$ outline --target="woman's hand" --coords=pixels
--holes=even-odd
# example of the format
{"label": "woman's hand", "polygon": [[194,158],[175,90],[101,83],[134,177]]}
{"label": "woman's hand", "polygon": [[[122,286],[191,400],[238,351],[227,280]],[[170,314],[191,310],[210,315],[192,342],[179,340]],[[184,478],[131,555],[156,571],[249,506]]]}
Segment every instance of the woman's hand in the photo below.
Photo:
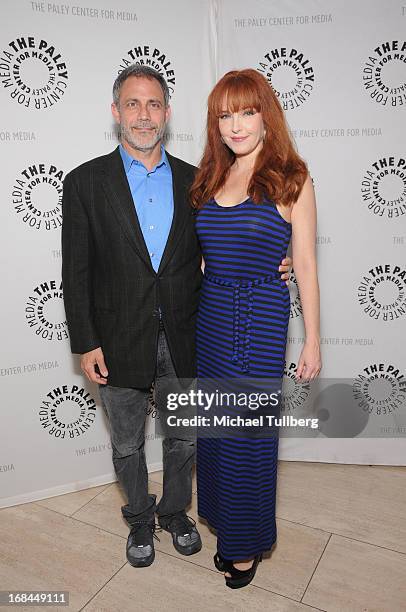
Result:
{"label": "woman's hand", "polygon": [[282,260],[279,266],[278,270],[283,273],[281,275],[281,280],[285,280],[287,286],[289,286],[289,281],[292,263],[292,259],[288,256]]}
{"label": "woman's hand", "polygon": [[318,340],[306,340],[300,356],[296,372],[296,380],[304,382],[314,380],[319,374],[322,367],[320,347],[320,344]]}

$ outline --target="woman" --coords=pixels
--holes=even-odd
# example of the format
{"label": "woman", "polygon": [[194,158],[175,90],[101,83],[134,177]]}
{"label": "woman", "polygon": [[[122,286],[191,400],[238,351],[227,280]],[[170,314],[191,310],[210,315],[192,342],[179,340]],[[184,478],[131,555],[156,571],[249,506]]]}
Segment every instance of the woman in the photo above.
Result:
{"label": "woman", "polygon": [[[316,210],[313,186],[305,163],[295,151],[281,107],[273,90],[257,71],[248,69],[227,73],[215,86],[208,99],[207,141],[200,167],[191,190],[192,205],[197,209],[196,227],[203,251],[205,269],[197,327],[198,376],[202,379],[283,378],[290,309],[289,289],[278,273],[279,262],[285,257],[291,237],[293,263],[302,301],[306,339],[298,364],[296,376],[298,380],[312,380],[319,374],[321,367],[319,340],[319,293],[315,254]],[[275,506],[278,436],[255,439],[229,437],[217,438],[199,438],[197,450],[198,513],[217,530],[217,552],[214,558],[216,567],[225,574],[227,587],[236,588],[245,586],[252,580],[263,552],[270,549],[276,540]]]}

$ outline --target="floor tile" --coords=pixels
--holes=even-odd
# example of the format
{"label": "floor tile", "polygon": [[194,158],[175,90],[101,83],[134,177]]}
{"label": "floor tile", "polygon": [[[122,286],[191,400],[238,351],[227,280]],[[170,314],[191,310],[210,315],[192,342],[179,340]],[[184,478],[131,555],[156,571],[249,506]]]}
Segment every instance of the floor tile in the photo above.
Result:
{"label": "floor tile", "polygon": [[[109,487],[72,515],[73,518],[98,527],[107,531],[121,536],[127,538],[129,531],[128,526],[121,513],[121,507],[127,503],[119,483],[115,482]],[[151,482],[151,491],[160,486]]]}
{"label": "floor tile", "polygon": [[276,513],[278,517],[309,526],[385,547],[402,552],[406,552],[406,521],[404,520],[406,504],[406,467],[393,469],[364,466],[280,461],[278,472],[277,499]]}
{"label": "floor tile", "polygon": [[253,582],[254,584],[299,601],[302,597],[327,543],[330,536],[325,532],[277,519],[277,542],[268,558],[264,557],[263,561]]}
{"label": "floor tile", "polygon": [[[127,503],[120,485],[116,482],[72,515],[72,517],[126,538],[129,532],[129,528],[121,513],[121,507]],[[157,495],[157,503],[162,495],[162,485],[158,483],[149,481],[149,493]],[[195,500],[196,496],[191,498]]]}
{"label": "floor tile", "polygon": [[[264,559],[259,568],[254,580],[254,584],[299,601],[302,596],[329,538],[329,534],[322,531],[281,520],[278,520],[278,540],[270,556]],[[192,563],[210,569],[214,569],[213,557],[217,549],[217,538],[215,533],[206,522],[197,515],[197,497],[193,496],[191,506],[186,513],[195,520],[202,539],[202,550],[198,553],[186,557],[177,552],[174,548],[170,534],[164,531],[156,533],[161,540],[155,542],[155,549]],[[154,490],[159,496],[159,489]]]}
{"label": "floor tile", "polygon": [[157,553],[155,561],[149,568],[133,568],[126,564],[83,610],[87,612],[133,612],[138,609],[147,612],[156,612],[161,609],[167,612],[206,612],[210,610],[217,612],[245,612],[249,611],[296,612],[311,612],[312,608],[298,603],[250,585],[243,589],[233,590],[226,587],[224,580],[220,573],[203,569],[168,555]]}
{"label": "floor tile", "polygon": [[107,489],[112,483],[82,490],[37,501],[35,503],[39,505],[61,513],[70,516],[103,491]]}
{"label": "floor tile", "polygon": [[[70,592],[70,604],[68,609],[79,610],[111,577],[123,564],[123,539],[84,524],[33,503],[3,509],[1,514],[0,527],[1,552],[0,562],[1,590],[62,590]],[[27,607],[20,606],[25,612]],[[67,606],[58,609],[66,610]]]}
{"label": "floor tile", "polygon": [[330,612],[406,612],[406,555],[338,536],[332,536],[328,544],[302,601]]}
{"label": "floor tile", "polygon": [[[406,555],[406,527],[404,519],[406,467],[364,466],[280,461],[279,465],[277,510],[278,540],[270,556],[265,557],[251,586],[236,592],[226,588],[221,574],[214,569],[213,558],[216,548],[216,535],[197,514],[197,496],[193,495],[188,515],[195,519],[203,542],[200,553],[187,557],[175,551],[170,533],[157,531],[155,545],[157,557],[152,567],[137,570],[126,564],[125,549],[128,527],[121,515],[121,507],[126,501],[119,484],[115,483],[1,510],[0,527],[2,588],[70,590],[71,610],[105,610],[109,612],[134,610],[134,601],[144,609],[183,612],[206,610],[323,610],[334,612],[406,612]],[[162,472],[150,473],[149,490],[160,498],[162,493]]]}

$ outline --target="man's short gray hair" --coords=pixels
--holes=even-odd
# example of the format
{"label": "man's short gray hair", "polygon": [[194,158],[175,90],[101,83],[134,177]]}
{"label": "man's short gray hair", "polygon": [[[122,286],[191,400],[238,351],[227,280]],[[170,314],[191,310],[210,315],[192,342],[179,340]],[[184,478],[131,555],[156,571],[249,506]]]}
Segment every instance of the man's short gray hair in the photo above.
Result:
{"label": "man's short gray hair", "polygon": [[118,108],[121,87],[126,80],[131,77],[144,77],[150,79],[155,79],[160,85],[162,89],[164,97],[164,101],[166,108],[169,104],[170,95],[169,93],[169,89],[165,79],[158,71],[148,66],[133,64],[123,70],[116,78],[113,87],[113,101]]}

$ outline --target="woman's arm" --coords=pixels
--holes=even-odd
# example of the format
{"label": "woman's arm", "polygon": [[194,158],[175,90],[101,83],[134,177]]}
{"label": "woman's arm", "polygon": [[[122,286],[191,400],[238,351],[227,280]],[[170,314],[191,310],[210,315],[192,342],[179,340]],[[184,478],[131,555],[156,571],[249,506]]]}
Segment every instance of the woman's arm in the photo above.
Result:
{"label": "woman's arm", "polygon": [[292,229],[292,248],[293,268],[297,280],[303,312],[305,331],[305,344],[300,357],[297,369],[296,377],[300,379],[313,380],[319,373],[321,368],[320,343],[320,298],[317,274],[316,251],[316,240],[317,218],[315,196],[312,180],[308,174],[297,202],[293,205],[291,217]]}

